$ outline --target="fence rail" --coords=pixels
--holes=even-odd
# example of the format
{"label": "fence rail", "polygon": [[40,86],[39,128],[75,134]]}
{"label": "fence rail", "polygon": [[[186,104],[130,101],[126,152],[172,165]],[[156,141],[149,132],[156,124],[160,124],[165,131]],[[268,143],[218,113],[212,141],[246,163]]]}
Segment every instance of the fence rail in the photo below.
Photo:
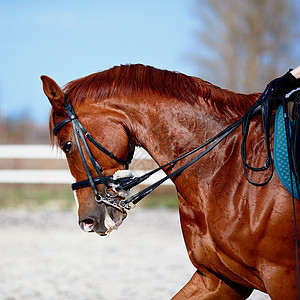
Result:
{"label": "fence rail", "polygon": [[[74,180],[68,169],[58,169],[54,170],[44,169],[0,169],[0,183],[11,183],[34,184],[71,184]],[[53,149],[50,145],[0,145],[0,160],[32,159],[37,160],[41,160],[65,159],[65,155],[60,149],[56,148]],[[152,159],[146,151],[137,147],[133,159],[135,162],[144,160],[148,161]],[[165,176],[165,172],[161,171],[153,175],[144,182],[145,185],[150,185]],[[147,172],[149,170],[132,170],[135,175],[139,176]],[[173,185],[172,180],[168,180],[163,184],[168,185]]]}
{"label": "fence rail", "polygon": [[[25,145],[0,145],[0,159],[65,159],[65,155],[59,148],[48,145]],[[150,156],[144,149],[140,148],[136,148],[135,153],[133,159],[153,160]]]}

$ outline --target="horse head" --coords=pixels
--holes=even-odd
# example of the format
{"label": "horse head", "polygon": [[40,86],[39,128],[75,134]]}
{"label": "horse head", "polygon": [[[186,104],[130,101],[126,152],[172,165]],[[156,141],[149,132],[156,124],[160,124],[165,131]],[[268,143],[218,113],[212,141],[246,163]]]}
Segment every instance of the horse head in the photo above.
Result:
{"label": "horse head", "polygon": [[[102,103],[98,103],[87,105],[73,104],[76,117],[84,127],[92,136],[97,137],[97,141],[101,141],[103,148],[113,155],[116,159],[110,157],[98,149],[91,141],[87,140],[86,143],[90,156],[86,151],[82,151],[84,140],[76,140],[76,131],[66,109],[66,105],[70,103],[72,97],[66,97],[66,95],[54,80],[46,76],[41,76],[44,92],[50,102],[52,109],[50,116],[50,128],[54,129],[56,125],[60,124],[56,137],[56,143],[62,149],[66,156],[71,173],[77,182],[82,182],[87,181],[87,171],[92,178],[96,178],[100,175],[104,178],[122,177],[123,175],[128,176],[128,172],[126,166],[128,159],[128,153],[132,153],[132,146],[123,121],[125,117],[117,110],[106,106]],[[74,193],[78,208],[79,225],[85,232],[95,232],[101,235],[105,235],[119,227],[127,215],[125,209],[117,204],[112,205],[111,203],[118,203],[126,197],[126,191],[116,191],[112,189],[112,185],[102,184],[95,184],[94,189],[90,186],[84,187],[77,189]],[[109,199],[107,201],[96,201],[100,199]],[[113,202],[108,201],[113,197]]]}

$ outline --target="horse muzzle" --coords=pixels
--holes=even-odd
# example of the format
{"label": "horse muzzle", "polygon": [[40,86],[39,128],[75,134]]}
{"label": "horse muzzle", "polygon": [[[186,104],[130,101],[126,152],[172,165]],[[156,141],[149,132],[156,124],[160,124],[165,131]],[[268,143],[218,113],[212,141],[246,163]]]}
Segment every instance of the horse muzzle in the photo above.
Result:
{"label": "horse muzzle", "polygon": [[99,210],[95,213],[88,214],[81,218],[79,218],[79,225],[82,230],[86,232],[95,232],[101,236],[105,236],[109,234],[112,230],[117,230],[120,225],[122,224],[124,219],[126,218],[127,214],[125,210],[116,210],[114,207],[103,204],[99,204]]}

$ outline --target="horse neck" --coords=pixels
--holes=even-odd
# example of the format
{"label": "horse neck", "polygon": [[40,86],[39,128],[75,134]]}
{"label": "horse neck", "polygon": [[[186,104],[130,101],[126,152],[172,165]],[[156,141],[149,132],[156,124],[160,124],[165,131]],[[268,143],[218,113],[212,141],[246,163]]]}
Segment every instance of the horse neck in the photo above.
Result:
{"label": "horse neck", "polygon": [[160,165],[162,165],[180,156],[202,144],[204,142],[215,135],[227,126],[226,121],[218,117],[216,113],[209,107],[207,103],[203,103],[203,105],[195,104],[194,105],[173,99],[171,100],[160,98],[154,100],[150,99],[135,106],[135,112],[130,111],[132,131],[138,146],[145,148],[155,161]]}
{"label": "horse neck", "polygon": [[[198,104],[193,105],[179,101],[173,103],[164,99],[159,98],[154,101],[151,99],[140,101],[127,106],[128,127],[137,145],[145,148],[155,161],[161,166],[196,148],[238,120],[241,116],[237,116],[227,119],[211,105],[204,101]],[[178,177],[175,180],[176,187],[181,196],[196,203],[198,194],[201,198],[206,199],[215,192],[215,186],[212,182],[221,183],[227,182],[229,173],[238,182],[245,182],[242,159],[240,154],[242,137],[241,129],[239,128],[232,133],[225,139],[213,150],[187,169]],[[265,158],[257,153],[265,153],[262,126],[260,122],[253,122],[250,126],[250,130],[247,142],[248,149],[252,149],[247,156],[247,160],[250,165],[262,165]],[[168,169],[167,173],[174,171],[188,162],[200,152],[184,159],[176,164],[172,169]],[[229,184],[221,184],[219,192],[220,194],[233,187]],[[260,181],[260,178],[253,179]]]}

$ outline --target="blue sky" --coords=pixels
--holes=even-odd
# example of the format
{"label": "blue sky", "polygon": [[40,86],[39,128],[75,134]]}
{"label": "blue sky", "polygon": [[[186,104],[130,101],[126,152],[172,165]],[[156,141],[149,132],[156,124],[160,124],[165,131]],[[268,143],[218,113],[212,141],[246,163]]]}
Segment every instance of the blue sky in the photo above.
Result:
{"label": "blue sky", "polygon": [[196,75],[196,71],[188,58],[195,46],[194,34],[197,24],[193,11],[193,0],[153,0],[149,1],[127,0],[89,0],[85,1],[73,0],[52,0],[46,1],[38,0],[0,0],[0,36],[1,40],[0,55],[0,113],[7,117],[16,117],[28,114],[36,123],[47,124],[50,107],[42,91],[40,76],[44,74],[50,76],[61,86],[74,79],[121,64],[130,63],[142,63],[160,68],[179,71],[191,75]]}

